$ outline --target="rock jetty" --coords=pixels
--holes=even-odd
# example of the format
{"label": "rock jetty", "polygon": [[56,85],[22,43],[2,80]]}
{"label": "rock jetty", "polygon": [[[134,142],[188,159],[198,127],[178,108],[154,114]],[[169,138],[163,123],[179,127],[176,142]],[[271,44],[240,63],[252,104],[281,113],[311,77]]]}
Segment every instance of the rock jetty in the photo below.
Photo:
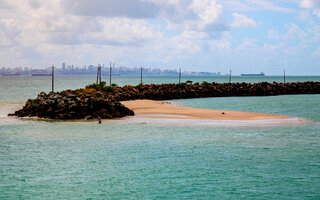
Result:
{"label": "rock jetty", "polygon": [[143,85],[133,86],[127,85],[123,87],[114,87],[111,89],[108,87],[107,97],[120,101],[140,99],[160,100],[181,99],[193,98],[212,97],[242,96],[270,96],[277,95],[300,94],[320,94],[320,82],[286,83],[272,83],[264,82],[252,84],[250,83],[225,83],[225,84],[202,82],[204,83],[186,84],[188,83],[174,84],[165,84],[157,85],[153,84],[149,85]]}
{"label": "rock jetty", "polygon": [[46,94],[45,92],[41,92],[36,99],[29,99],[21,110],[19,110],[14,113],[9,115],[13,116],[24,117],[34,117],[54,119],[91,119],[99,117],[105,119],[115,118],[119,118],[130,115],[134,115],[134,112],[112,98],[106,98],[105,93],[103,92],[90,89],[80,89],[78,90],[68,90],[60,92]]}
{"label": "rock jetty", "polygon": [[36,99],[29,99],[23,108],[10,115],[22,117],[29,116],[36,116],[41,118],[60,119],[89,119],[101,117],[102,118],[118,118],[130,115],[134,115],[134,112],[120,103],[121,101],[141,99],[160,100],[195,98],[210,97],[243,96],[266,96],[277,95],[300,94],[320,94],[320,82],[277,83],[262,82],[253,84],[249,83],[228,83],[222,84],[205,82],[192,84],[190,83],[172,84],[168,84],[154,85],[156,84],[144,85],[141,84],[136,86],[127,85],[123,87],[112,87],[101,85],[92,84],[84,89],[72,90],[68,90],[60,92],[47,94],[42,91]]}

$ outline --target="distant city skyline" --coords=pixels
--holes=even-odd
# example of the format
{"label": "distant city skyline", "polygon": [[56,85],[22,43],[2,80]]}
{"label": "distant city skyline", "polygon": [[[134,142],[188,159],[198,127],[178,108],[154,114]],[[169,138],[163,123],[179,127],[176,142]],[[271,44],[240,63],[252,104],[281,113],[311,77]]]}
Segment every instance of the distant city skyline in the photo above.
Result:
{"label": "distant city skyline", "polygon": [[[81,66],[67,65],[66,63],[62,63],[61,67],[55,66],[55,75],[96,75],[97,71],[98,65],[88,65]],[[43,68],[21,67],[14,67],[12,68],[8,67],[4,67],[0,68],[0,75],[4,76],[19,75],[31,75],[35,74],[42,75],[50,74],[52,70],[52,65],[51,67]],[[112,75],[140,75],[141,67],[136,67],[116,66],[115,63],[112,63]],[[154,67],[152,68],[148,68],[142,67],[144,75],[153,75],[157,76],[158,75],[162,76],[166,75],[171,76],[175,76],[179,74],[179,69],[162,69]],[[185,75],[189,75],[193,76],[197,75],[202,76],[206,75],[207,76],[216,76],[222,75],[221,72],[204,72],[188,71],[181,69],[182,73]],[[100,65],[102,68],[102,74],[109,74],[110,67],[104,65]]]}
{"label": "distant city skyline", "polygon": [[219,72],[226,75],[231,69],[234,74],[263,72],[267,75],[281,75],[285,68],[288,75],[320,75],[320,0],[119,0],[115,1],[109,0],[48,0],[44,1],[36,0],[25,1],[21,0],[0,0],[0,67],[13,68],[18,67],[47,68],[54,64],[60,67],[65,62],[65,69],[71,62],[75,66],[107,63],[111,60],[121,66],[154,68],[175,70],[181,68],[187,71],[200,72]]}

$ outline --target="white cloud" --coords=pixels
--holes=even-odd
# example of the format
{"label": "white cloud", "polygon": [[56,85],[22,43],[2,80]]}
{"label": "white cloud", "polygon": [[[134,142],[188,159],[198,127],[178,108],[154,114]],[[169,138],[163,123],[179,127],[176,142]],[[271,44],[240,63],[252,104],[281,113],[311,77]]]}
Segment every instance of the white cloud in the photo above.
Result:
{"label": "white cloud", "polygon": [[289,13],[294,11],[291,9],[279,6],[270,1],[262,0],[247,0],[245,1],[255,6],[258,6],[256,7],[264,10],[268,10],[280,12]]}
{"label": "white cloud", "polygon": [[126,18],[114,18],[110,19],[102,18],[98,20],[101,27],[102,31],[95,31],[89,32],[81,36],[81,40],[83,40],[83,42],[101,44],[110,44],[108,45],[117,44],[125,44],[129,45],[132,44],[136,45],[140,42],[160,38],[162,34],[154,32],[152,28],[148,23],[142,20],[134,20]]}
{"label": "white cloud", "polygon": [[211,35],[218,35],[215,33],[222,32],[230,30],[224,17],[223,8],[220,3],[214,0],[181,0],[171,1],[171,3],[163,3],[166,1],[160,0],[158,3],[160,2],[162,6],[162,16],[167,20],[169,24],[169,28],[182,31],[204,31]]}
{"label": "white cloud", "polygon": [[320,0],[302,0],[300,4],[301,6],[301,7],[309,9],[312,9],[313,10],[313,14],[318,15],[316,16],[320,17]]}
{"label": "white cloud", "polygon": [[[120,17],[116,18],[91,17],[70,15],[62,9],[59,4],[55,4],[54,0],[38,3],[34,0],[32,4],[21,4],[24,6],[20,6],[15,11],[16,14],[9,19],[0,20],[0,24],[7,31],[11,30],[15,36],[13,39],[22,46],[36,46],[40,43],[65,44],[75,44],[96,43],[107,44],[109,45],[126,44],[138,42],[155,37],[155,32],[149,24],[144,20],[125,18]],[[17,1],[17,5],[19,5],[20,1]]]}
{"label": "white cloud", "polygon": [[273,28],[268,31],[268,38],[271,39],[278,39],[283,41],[296,40],[299,42],[301,41],[304,42],[311,39],[312,37],[311,31],[314,31],[314,29],[310,29],[307,31],[302,30],[299,26],[293,23],[289,23],[291,24],[287,24],[285,27],[287,31],[286,33],[282,34],[279,33],[279,30],[277,30]]}
{"label": "white cloud", "polygon": [[[106,27],[101,23],[101,19],[107,19],[111,22],[103,24],[110,28],[109,33],[114,34],[113,27],[109,24],[113,24],[118,27],[117,30],[123,25],[119,19],[126,19],[128,21],[132,20],[129,24],[137,23],[137,18],[141,18],[140,22],[144,22],[142,18],[156,17],[160,12],[163,14],[162,18],[173,24],[181,30],[192,30],[213,32],[216,31],[224,31],[228,29],[226,22],[225,22],[222,10],[222,6],[215,1],[207,0],[203,1],[195,0],[187,0],[183,1],[179,0],[172,0],[168,1],[160,0],[121,0],[116,2],[109,0],[105,1],[99,0],[90,1],[82,0],[78,1],[72,0],[59,1],[55,0],[42,1],[36,0],[30,0],[26,2],[21,0],[17,0],[12,3],[11,1],[0,0],[0,3],[5,2],[3,5],[10,5],[10,8],[15,8],[9,17],[10,21],[10,26],[15,26],[15,32],[30,32],[45,35],[41,40],[48,40],[54,43],[54,38],[63,37],[67,40],[71,37],[92,32],[92,35],[98,35],[95,33],[106,31]],[[141,30],[150,29],[149,24],[145,22]],[[113,23],[116,19],[120,24]],[[136,32],[134,29],[129,35]],[[74,42],[78,40],[73,37]],[[127,29],[129,26],[123,26]],[[10,15],[8,11],[6,14]]]}
{"label": "white cloud", "polygon": [[307,8],[320,8],[320,1],[318,0],[302,0],[301,2],[301,6]]}
{"label": "white cloud", "polygon": [[236,27],[245,27],[243,28],[256,27],[257,25],[257,24],[253,19],[246,16],[242,14],[234,13],[232,15],[234,18],[234,20],[232,24],[231,25],[231,26]]}
{"label": "white cloud", "polygon": [[[135,52],[143,53],[147,48],[150,52],[153,46],[149,49],[148,45],[155,44],[153,41],[162,40],[162,33],[147,21],[136,16],[130,16],[133,18],[121,17],[89,16],[81,15],[76,15],[66,11],[60,1],[54,0],[41,1],[35,0],[24,1],[20,0],[13,1],[9,4],[1,4],[5,1],[0,0],[0,25],[0,52],[1,64],[35,64],[36,67],[40,64],[60,62],[66,61],[81,64],[89,62],[94,63],[104,61],[107,59],[115,59],[125,56],[129,57]],[[135,53],[136,58],[140,57]],[[2,5],[7,5],[5,9]]]}
{"label": "white cloud", "polygon": [[318,16],[319,18],[320,16],[320,0],[304,0],[301,2],[301,6],[304,8],[308,8],[313,10],[313,14]]}
{"label": "white cloud", "polygon": [[189,5],[189,9],[196,13],[204,24],[210,24],[216,22],[221,19],[221,18],[223,15],[222,10],[222,6],[215,1],[209,0],[193,0],[193,2]]}
{"label": "white cloud", "polygon": [[142,18],[154,18],[158,13],[160,9],[155,3],[149,1],[137,0],[105,0],[62,0],[62,4],[64,7],[66,12],[71,12],[78,15],[94,16],[117,17]]}
{"label": "white cloud", "polygon": [[306,32],[303,30],[297,25],[293,23],[289,23],[291,24],[287,25],[287,29],[288,31],[285,37],[286,39],[290,39],[293,40],[297,39],[301,40],[307,37],[308,36]]}
{"label": "white cloud", "polygon": [[[277,4],[271,1],[261,0],[241,0],[243,1],[235,0],[224,0],[219,2],[224,6],[226,10],[237,11],[242,11],[240,12],[247,11],[255,11],[266,10],[284,13],[291,13],[295,12],[293,9],[285,7],[280,6]],[[297,0],[286,0],[287,4],[288,3],[296,3]],[[285,0],[281,0],[281,1],[285,1]]]}

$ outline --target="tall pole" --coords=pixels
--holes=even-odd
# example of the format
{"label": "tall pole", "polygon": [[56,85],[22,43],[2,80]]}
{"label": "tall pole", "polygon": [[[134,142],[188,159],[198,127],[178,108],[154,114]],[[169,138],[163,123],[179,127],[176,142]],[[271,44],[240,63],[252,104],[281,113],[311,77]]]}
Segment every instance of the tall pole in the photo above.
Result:
{"label": "tall pole", "polygon": [[110,82],[112,82],[111,77],[112,69],[112,65],[110,61],[109,77],[110,85],[110,87],[112,83]]}
{"label": "tall pole", "polygon": [[140,81],[142,86],[143,81],[142,83],[143,80],[142,79],[142,70],[143,70],[141,66],[140,74],[140,78],[141,80]]}
{"label": "tall pole", "polygon": [[102,67],[101,66],[100,78],[100,82],[101,84],[102,74],[102,70],[104,67],[104,63]]}
{"label": "tall pole", "polygon": [[181,82],[181,67],[179,70],[179,85]]}
{"label": "tall pole", "polygon": [[54,92],[54,65],[52,65],[52,92]]}
{"label": "tall pole", "polygon": [[100,64],[99,71],[99,83],[101,87],[101,79],[102,69]]}
{"label": "tall pole", "polygon": [[284,68],[284,83],[286,83],[286,73]]}
{"label": "tall pole", "polygon": [[99,73],[99,64],[97,67],[97,76],[96,83],[98,86]]}
{"label": "tall pole", "polygon": [[231,71],[230,69],[229,81],[230,84],[231,82]]}
{"label": "tall pole", "polygon": [[[115,63],[113,63],[112,68],[113,69],[115,69]],[[112,84],[112,83],[111,82],[111,84]]]}

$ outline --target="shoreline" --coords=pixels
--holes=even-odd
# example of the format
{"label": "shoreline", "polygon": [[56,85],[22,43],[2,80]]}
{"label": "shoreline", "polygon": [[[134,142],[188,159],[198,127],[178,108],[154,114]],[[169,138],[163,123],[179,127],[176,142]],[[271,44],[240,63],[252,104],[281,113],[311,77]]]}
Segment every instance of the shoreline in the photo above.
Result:
{"label": "shoreline", "polygon": [[[155,119],[191,119],[213,121],[213,120],[218,121],[238,121],[271,120],[283,120],[298,119],[297,122],[305,122],[306,120],[299,118],[281,115],[267,114],[263,113],[249,112],[238,111],[222,110],[205,109],[179,106],[179,104],[174,103],[167,101],[163,101],[147,100],[141,100],[121,101],[121,103],[130,109],[134,110],[135,116],[128,116],[125,118],[136,118],[140,119],[144,118]],[[19,107],[23,106],[23,102],[19,103],[11,103],[9,108],[2,112],[1,117],[7,117],[7,114],[12,111]],[[48,119],[36,117],[28,117],[24,119],[39,120],[51,120],[53,119]],[[64,121],[95,121],[95,119],[90,120],[80,119],[72,119],[70,120],[61,120]],[[106,120],[111,120],[113,119],[103,119]],[[114,120],[118,120],[122,118],[115,119]]]}
{"label": "shoreline", "polygon": [[233,111],[220,110],[204,109],[188,107],[185,107],[174,105],[167,101],[141,100],[133,100],[131,101],[121,101],[121,103],[130,109],[134,111],[135,115],[129,118],[142,118],[175,119],[191,119],[214,120],[238,120],[236,121],[245,120],[270,120],[289,119],[293,119],[294,117],[279,115],[260,113],[251,112]]}
{"label": "shoreline", "polygon": [[[150,124],[148,125],[163,126],[186,127],[255,127],[286,126],[304,124],[310,121],[301,118],[278,115],[259,113],[235,111],[230,111],[203,109],[179,106],[180,105],[173,102],[164,101],[142,100],[133,100],[131,101],[126,101],[120,102],[134,110],[135,114],[134,116],[128,116],[123,118],[103,119],[103,123]],[[19,118],[24,120],[67,122],[83,122],[96,123],[97,119],[71,119],[67,120],[55,119],[50,119],[34,117]],[[22,103],[14,103],[10,109],[3,113],[4,114],[18,106],[22,106]],[[20,119],[17,117],[12,117],[4,116],[0,119]],[[197,116],[203,112],[207,112],[206,116]],[[10,122],[5,120],[1,124]],[[224,116],[221,112],[225,112]]]}

